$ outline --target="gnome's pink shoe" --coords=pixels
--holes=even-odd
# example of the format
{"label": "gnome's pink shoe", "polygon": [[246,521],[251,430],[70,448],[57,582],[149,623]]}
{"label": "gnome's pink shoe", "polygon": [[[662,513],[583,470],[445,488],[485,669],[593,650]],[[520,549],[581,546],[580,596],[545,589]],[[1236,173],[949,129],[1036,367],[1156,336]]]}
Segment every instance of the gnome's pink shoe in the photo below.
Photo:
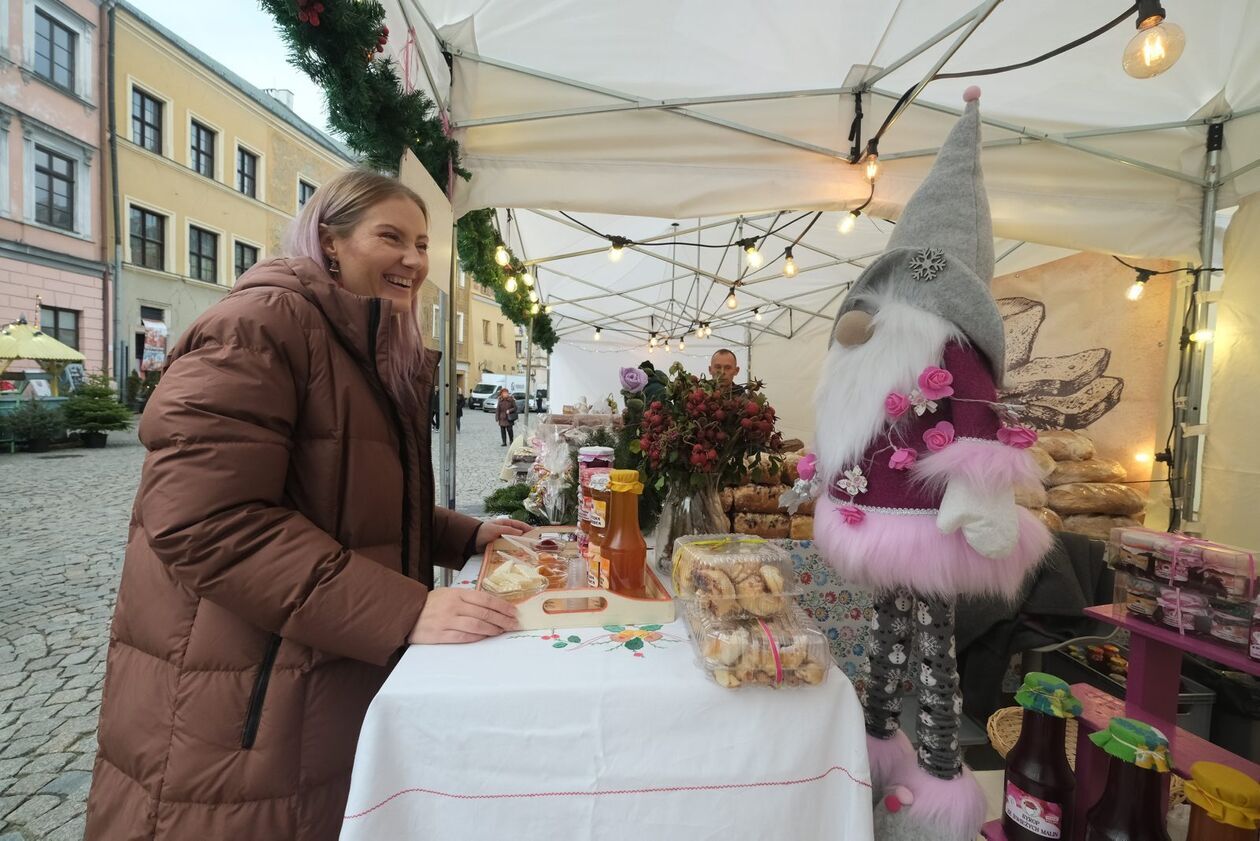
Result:
{"label": "gnome's pink shoe", "polygon": [[983,793],[970,769],[964,766],[962,774],[950,780],[943,780],[931,775],[915,762],[908,770],[905,766],[899,767],[901,777],[875,804],[876,837],[884,841],[973,841],[982,828],[987,807]]}

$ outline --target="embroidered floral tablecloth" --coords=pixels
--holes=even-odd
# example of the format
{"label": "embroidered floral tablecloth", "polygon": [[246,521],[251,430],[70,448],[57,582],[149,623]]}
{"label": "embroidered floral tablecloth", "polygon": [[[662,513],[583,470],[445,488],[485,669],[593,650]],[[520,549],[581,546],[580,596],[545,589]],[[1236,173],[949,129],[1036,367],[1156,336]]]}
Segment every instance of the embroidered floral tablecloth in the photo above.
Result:
{"label": "embroidered floral tablecloth", "polygon": [[[374,701],[361,730],[342,841],[509,839],[524,841],[566,839],[693,841],[700,839],[871,839],[871,798],[862,713],[852,683],[836,668],[819,688],[726,690],[709,681],[699,669],[685,625],[680,620],[666,625],[619,626],[522,632],[471,645],[411,647]],[[812,587],[802,602],[827,627],[841,663],[854,664],[862,642],[832,617],[870,610],[868,601],[826,582],[826,570],[812,568],[809,544],[789,544]],[[457,577],[457,586],[473,586],[479,565],[475,558]]]}

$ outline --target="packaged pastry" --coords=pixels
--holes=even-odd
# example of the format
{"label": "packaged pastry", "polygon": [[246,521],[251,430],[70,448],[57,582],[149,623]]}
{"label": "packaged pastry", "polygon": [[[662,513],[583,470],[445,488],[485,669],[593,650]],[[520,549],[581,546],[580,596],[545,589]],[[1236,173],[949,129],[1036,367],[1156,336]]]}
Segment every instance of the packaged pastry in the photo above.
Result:
{"label": "packaged pastry", "polygon": [[1135,576],[1130,576],[1126,587],[1123,592],[1123,603],[1127,612],[1137,617],[1150,621],[1154,620],[1159,592],[1159,587],[1155,582]]}
{"label": "packaged pastry", "polygon": [[725,535],[697,535],[681,537],[675,541],[673,564],[673,584],[678,597],[701,613],[720,619],[732,619],[746,616],[766,618],[783,613],[791,606],[793,596],[799,591],[790,558],[784,550],[765,539],[748,535],[729,534]]}
{"label": "packaged pastry", "polygon": [[711,615],[692,609],[686,610],[686,617],[697,652],[699,665],[719,685],[729,689],[744,686],[790,687],[822,684],[832,663],[826,636],[794,603],[789,611],[771,619],[718,620]]}
{"label": "packaged pastry", "polygon": [[1175,542],[1171,541],[1157,547],[1154,554],[1154,575],[1157,580],[1173,584],[1184,583],[1192,578],[1201,579],[1201,572],[1203,565],[1203,547],[1193,542],[1182,539]]}
{"label": "packaged pastry", "polygon": [[1255,595],[1255,561],[1252,553],[1230,547],[1212,544],[1202,547],[1202,572],[1204,588],[1218,598],[1234,602],[1247,602]]}
{"label": "packaged pastry", "polygon": [[1211,611],[1208,599],[1205,595],[1184,588],[1160,586],[1156,616],[1165,625],[1186,633],[1208,634],[1211,626]]}
{"label": "packaged pastry", "polygon": [[1248,645],[1249,634],[1252,618],[1252,607],[1248,604],[1235,604],[1213,600],[1212,605],[1210,635],[1213,639],[1230,646],[1244,648]]}

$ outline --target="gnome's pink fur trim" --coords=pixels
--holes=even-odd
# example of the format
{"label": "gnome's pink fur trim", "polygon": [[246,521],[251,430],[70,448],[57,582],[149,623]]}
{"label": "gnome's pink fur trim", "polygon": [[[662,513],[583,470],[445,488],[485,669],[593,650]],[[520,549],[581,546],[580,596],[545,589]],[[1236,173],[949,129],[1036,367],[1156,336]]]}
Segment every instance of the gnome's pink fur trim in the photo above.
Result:
{"label": "gnome's pink fur trim", "polygon": [[971,770],[964,765],[961,775],[950,780],[944,780],[931,775],[915,762],[912,768],[902,772],[906,779],[898,781],[910,790],[913,796],[912,802],[904,808],[907,816],[917,824],[939,827],[944,830],[934,837],[971,841],[979,834],[987,811],[987,805],[983,792]]}
{"label": "gnome's pink fur trim", "polygon": [[1041,474],[1033,458],[1026,450],[1013,447],[994,441],[971,438],[958,438],[941,450],[927,454],[911,468],[914,478],[930,487],[942,489],[949,480],[956,477],[966,478],[976,488],[993,488],[1041,485]]}
{"label": "gnome's pink fur trim", "polygon": [[918,593],[947,599],[964,594],[993,595],[1013,600],[1029,571],[1036,567],[1052,543],[1048,530],[1033,514],[1022,508],[1017,509],[1019,538],[1015,550],[1005,558],[994,560],[977,553],[966,541],[962,530],[943,535],[936,525],[936,513],[894,514],[864,508],[864,522],[853,525],[844,523],[839,504],[825,496],[818,500],[815,516],[815,539],[827,560],[845,581],[879,590],[908,586]]}
{"label": "gnome's pink fur trim", "polygon": [[890,785],[902,783],[907,767],[917,762],[914,749],[903,731],[898,730],[889,738],[881,739],[868,734],[866,739],[871,777],[872,788],[877,794]]}

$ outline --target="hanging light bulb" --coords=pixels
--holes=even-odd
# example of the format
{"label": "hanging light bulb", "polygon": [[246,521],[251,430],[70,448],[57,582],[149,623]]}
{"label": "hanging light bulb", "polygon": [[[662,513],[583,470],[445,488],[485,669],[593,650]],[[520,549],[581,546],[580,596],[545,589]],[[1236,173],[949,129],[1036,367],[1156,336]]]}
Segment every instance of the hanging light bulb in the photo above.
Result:
{"label": "hanging light bulb", "polygon": [[879,172],[878,155],[872,152],[868,156],[865,164],[864,173],[868,181],[873,182],[878,178]]}
{"label": "hanging light bulb", "polygon": [[501,267],[507,266],[510,261],[510,256],[504,244],[501,242],[497,244],[494,255],[495,262]]}
{"label": "hanging light bulb", "polygon": [[1138,4],[1137,27],[1138,31],[1127,44],[1122,55],[1122,66],[1125,72],[1133,78],[1142,79],[1158,75],[1173,66],[1181,56],[1185,45],[1185,34],[1180,26],[1167,22],[1165,10],[1157,0],[1141,0]]}
{"label": "hanging light bulb", "polygon": [[756,245],[755,237],[744,242],[744,249],[747,261],[750,267],[755,268],[759,268],[763,262],[763,258]]}
{"label": "hanging light bulb", "polygon": [[1139,271],[1135,280],[1128,288],[1126,292],[1126,298],[1130,301],[1137,301],[1142,298],[1145,291],[1146,284],[1152,276],[1150,272],[1143,271]]}
{"label": "hanging light bulb", "polygon": [[756,321],[762,321],[762,315],[759,307],[753,309],[753,314]]}
{"label": "hanging light bulb", "polygon": [[685,351],[686,346],[685,341],[685,336],[679,338],[678,348],[680,352]]}
{"label": "hanging light bulb", "polygon": [[702,323],[696,327],[695,333],[695,337],[698,341],[704,338],[704,327]]}
{"label": "hanging light bulb", "polygon": [[663,347],[666,354],[671,352],[670,342],[669,338],[665,338]]}
{"label": "hanging light bulb", "polygon": [[649,339],[649,346],[653,348],[657,346],[658,342],[657,336],[654,332]]}
{"label": "hanging light bulb", "polygon": [[1138,463],[1149,463],[1152,459],[1152,455],[1148,452],[1137,452],[1133,454],[1133,460]]}
{"label": "hanging light bulb", "polygon": [[1188,339],[1192,342],[1200,344],[1206,344],[1212,342],[1214,335],[1214,331],[1207,328],[1201,328],[1191,333]]}
{"label": "hanging light bulb", "polygon": [[530,288],[528,292],[528,297],[531,303],[537,303],[538,299],[538,296],[536,291]]}
{"label": "hanging light bulb", "polygon": [[532,274],[527,270],[520,275],[520,281],[528,288],[532,288],[535,284],[535,280]]}
{"label": "hanging light bulb", "polygon": [[725,301],[727,308],[732,310],[738,308],[738,300],[733,286]]}
{"label": "hanging light bulb", "polygon": [[531,306],[530,311],[532,315],[538,314],[540,310],[540,305],[537,303],[533,303]]}
{"label": "hanging light bulb", "polygon": [[601,329],[597,325],[594,329],[593,341],[601,341]]}
{"label": "hanging light bulb", "polygon": [[794,259],[792,246],[786,247],[786,256],[783,271],[784,277],[795,277],[798,272],[798,268]]}
{"label": "hanging light bulb", "polygon": [[552,313],[553,309],[552,305],[549,304],[544,307],[544,313],[548,314]]}
{"label": "hanging light bulb", "polygon": [[708,337],[712,335],[712,328],[707,322],[704,327],[705,331],[705,336]]}
{"label": "hanging light bulb", "polygon": [[512,275],[509,275],[504,286],[505,290],[509,293],[513,293],[517,290],[518,286],[516,277]]}
{"label": "hanging light bulb", "polygon": [[842,234],[847,234],[853,231],[860,215],[860,211],[854,210],[843,215],[837,225],[838,232]]}
{"label": "hanging light bulb", "polygon": [[610,238],[611,244],[608,255],[610,262],[617,262],[622,258],[624,246],[630,242],[624,238],[615,236]]}

